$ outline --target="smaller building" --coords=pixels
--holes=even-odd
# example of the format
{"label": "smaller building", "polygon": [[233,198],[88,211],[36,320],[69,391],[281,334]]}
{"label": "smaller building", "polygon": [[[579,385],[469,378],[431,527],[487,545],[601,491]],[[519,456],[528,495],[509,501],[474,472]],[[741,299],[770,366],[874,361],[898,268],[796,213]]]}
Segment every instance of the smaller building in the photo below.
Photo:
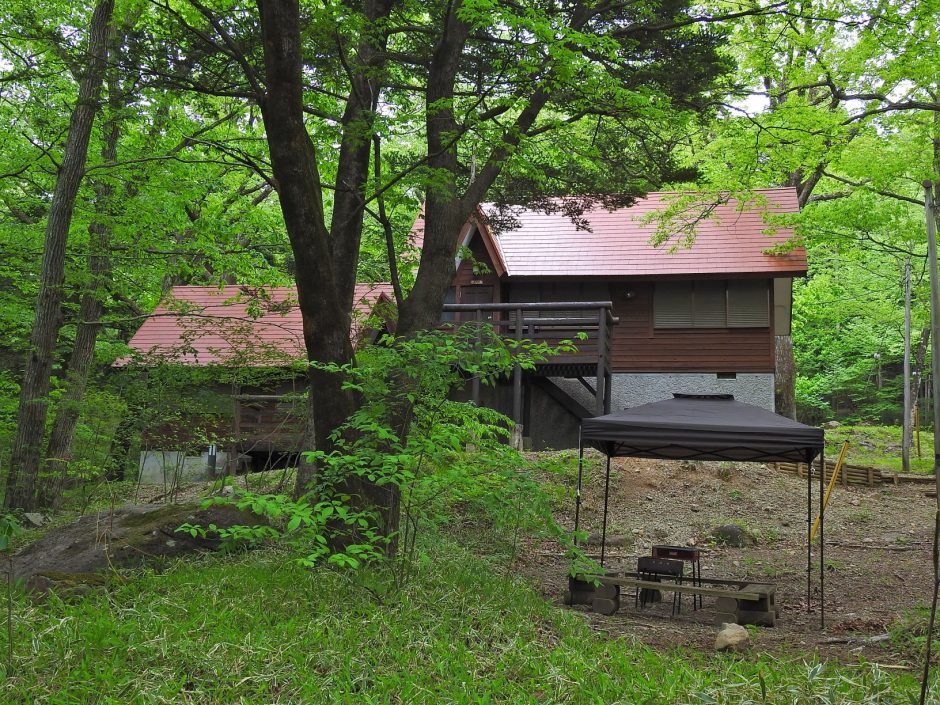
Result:
{"label": "smaller building", "polygon": [[[305,351],[302,322],[294,287],[253,288],[240,286],[211,287],[178,285],[147,319],[129,342],[135,357],[118,361],[118,366],[139,365],[160,385],[162,379],[183,378],[183,389],[168,390],[165,412],[143,433],[140,466],[142,482],[168,484],[243,471],[294,465],[301,448],[301,437],[305,416]],[[390,302],[391,287],[384,284],[361,284],[356,286],[352,336],[355,346],[372,342],[382,329],[381,306]],[[176,372],[161,375],[171,368]]]}

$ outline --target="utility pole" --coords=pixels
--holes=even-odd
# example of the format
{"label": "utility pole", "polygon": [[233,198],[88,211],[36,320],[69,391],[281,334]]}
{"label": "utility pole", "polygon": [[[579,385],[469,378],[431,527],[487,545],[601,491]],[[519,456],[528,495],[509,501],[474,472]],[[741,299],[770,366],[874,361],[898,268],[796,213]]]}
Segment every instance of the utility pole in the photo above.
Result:
{"label": "utility pole", "polygon": [[902,468],[905,473],[910,473],[910,456],[912,435],[911,392],[911,363],[910,359],[911,349],[911,258],[907,257],[905,265],[904,284],[905,308],[903,374],[903,413],[902,436]]}

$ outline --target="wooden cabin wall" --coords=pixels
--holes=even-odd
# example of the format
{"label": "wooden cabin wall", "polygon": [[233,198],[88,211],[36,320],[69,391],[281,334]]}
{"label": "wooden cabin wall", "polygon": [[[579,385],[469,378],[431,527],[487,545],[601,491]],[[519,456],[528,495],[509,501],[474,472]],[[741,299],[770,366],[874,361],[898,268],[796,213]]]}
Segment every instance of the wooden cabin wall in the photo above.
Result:
{"label": "wooden cabin wall", "polygon": [[773,328],[667,329],[655,329],[653,323],[653,282],[611,282],[610,290],[614,316],[621,320],[614,330],[612,353],[612,372],[732,372],[773,373],[775,369]]}

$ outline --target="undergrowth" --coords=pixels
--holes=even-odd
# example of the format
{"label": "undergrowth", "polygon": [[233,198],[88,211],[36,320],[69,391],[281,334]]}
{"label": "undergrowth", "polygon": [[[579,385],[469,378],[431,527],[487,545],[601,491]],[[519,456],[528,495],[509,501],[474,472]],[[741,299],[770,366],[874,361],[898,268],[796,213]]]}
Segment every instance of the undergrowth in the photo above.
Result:
{"label": "undergrowth", "polygon": [[324,568],[306,570],[276,549],[182,561],[164,573],[136,572],[114,581],[110,589],[69,604],[53,596],[37,606],[21,595],[16,602],[16,653],[14,675],[7,683],[2,702],[44,705],[151,703],[243,704],[284,703],[632,703],[671,705],[677,703],[777,703],[908,703],[917,686],[911,677],[884,673],[875,666],[829,667],[758,656],[738,658],[688,651],[656,652],[625,638],[612,639],[590,630],[582,614],[548,605],[529,585],[507,577],[498,560],[476,557],[456,542],[436,536],[413,580],[397,591],[385,570],[367,568],[354,573]]}
{"label": "undergrowth", "polygon": [[[845,462],[854,465],[869,466],[893,472],[902,472],[901,451],[901,426],[894,426],[843,425],[836,428],[825,429],[827,458],[835,459],[844,441],[848,441],[850,445]],[[918,458],[916,441],[911,447],[911,471],[917,473],[933,473],[933,433],[923,430],[920,434],[921,454]]]}

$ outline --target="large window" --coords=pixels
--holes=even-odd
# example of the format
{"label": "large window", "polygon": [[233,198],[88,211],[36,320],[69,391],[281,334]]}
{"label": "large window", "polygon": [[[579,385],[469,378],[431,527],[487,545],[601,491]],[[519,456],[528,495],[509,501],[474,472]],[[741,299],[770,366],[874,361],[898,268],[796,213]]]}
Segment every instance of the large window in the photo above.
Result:
{"label": "large window", "polygon": [[769,284],[767,280],[702,280],[694,281],[659,282],[655,284],[654,301],[654,327],[659,328],[722,328],[769,327]]}

